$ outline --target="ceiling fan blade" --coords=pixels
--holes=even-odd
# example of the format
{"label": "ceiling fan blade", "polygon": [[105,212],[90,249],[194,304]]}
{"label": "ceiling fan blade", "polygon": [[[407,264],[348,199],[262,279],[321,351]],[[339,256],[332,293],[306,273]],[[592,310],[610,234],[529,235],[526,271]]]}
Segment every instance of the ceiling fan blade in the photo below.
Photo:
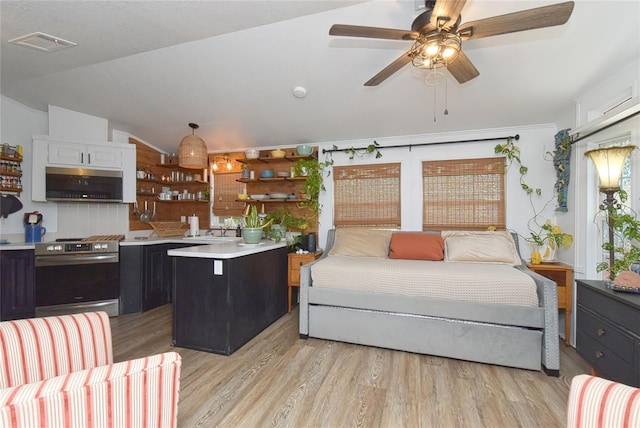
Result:
{"label": "ceiling fan blade", "polygon": [[374,27],[350,25],[338,24],[333,24],[328,34],[336,36],[362,37],[369,38],[389,39],[394,40],[413,40],[418,37],[418,33],[412,31],[406,30],[393,29]]}
{"label": "ceiling fan blade", "polygon": [[381,83],[386,79],[399,70],[406,64],[411,61],[411,57],[408,52],[401,56],[382,70],[363,85],[366,86],[375,86]]}
{"label": "ceiling fan blade", "polygon": [[[467,0],[437,0],[431,14],[430,24],[437,28],[443,27],[450,28],[454,26]],[[442,18],[449,18],[445,21],[442,21]],[[439,24],[439,17],[441,22]]]}
{"label": "ceiling fan blade", "polygon": [[560,25],[566,23],[571,15],[574,5],[573,1],[566,2],[512,13],[479,20],[466,23],[460,26],[458,32],[463,40],[470,40],[497,35]]}
{"label": "ceiling fan blade", "polygon": [[464,53],[463,51],[460,51],[455,61],[447,66],[448,71],[452,74],[457,81],[461,84],[480,76],[478,71],[468,57]]}

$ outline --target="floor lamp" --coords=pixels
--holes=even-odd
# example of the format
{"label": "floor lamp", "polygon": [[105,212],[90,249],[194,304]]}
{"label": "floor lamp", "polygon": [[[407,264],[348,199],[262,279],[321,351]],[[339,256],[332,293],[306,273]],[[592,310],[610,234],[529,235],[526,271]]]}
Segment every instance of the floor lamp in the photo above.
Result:
{"label": "floor lamp", "polygon": [[620,190],[620,179],[622,174],[622,170],[627,157],[635,148],[635,146],[629,145],[630,146],[610,147],[591,150],[586,152],[585,155],[590,157],[595,165],[599,178],[600,186],[599,191],[605,194],[605,198],[600,206],[600,210],[606,210],[607,214],[608,234],[608,241],[611,245],[609,252],[609,266],[613,266],[615,260],[614,241],[614,232],[612,214],[614,210],[621,208],[621,204],[614,198],[614,194]]}

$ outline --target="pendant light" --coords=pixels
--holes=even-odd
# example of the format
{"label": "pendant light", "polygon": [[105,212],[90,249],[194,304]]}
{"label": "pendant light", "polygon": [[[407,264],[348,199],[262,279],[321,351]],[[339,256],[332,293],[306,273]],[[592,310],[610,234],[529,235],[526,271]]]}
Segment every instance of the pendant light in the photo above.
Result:
{"label": "pendant light", "polygon": [[194,169],[202,169],[208,167],[208,160],[207,147],[203,139],[195,135],[195,129],[199,129],[199,125],[192,123],[187,124],[192,130],[192,134],[184,137],[181,141],[179,147],[179,166],[183,168]]}

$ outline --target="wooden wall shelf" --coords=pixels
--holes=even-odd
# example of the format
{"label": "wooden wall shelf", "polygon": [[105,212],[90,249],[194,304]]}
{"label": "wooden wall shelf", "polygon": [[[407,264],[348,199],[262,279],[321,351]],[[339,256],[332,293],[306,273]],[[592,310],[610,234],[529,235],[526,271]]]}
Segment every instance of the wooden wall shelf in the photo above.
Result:
{"label": "wooden wall shelf", "polygon": [[[185,174],[202,173],[202,171],[180,168],[177,163],[159,163],[160,152],[132,138],[129,142],[136,145],[137,169],[149,171],[155,175],[156,179],[138,179],[136,197],[138,204],[138,211],[142,211],[146,200],[150,212],[153,212],[153,206],[157,207],[156,216],[158,222],[179,222],[182,216],[187,217],[195,214],[200,220],[200,229],[208,229],[209,223],[209,201],[192,199],[174,200],[160,200],[157,196],[165,186],[181,192],[185,189],[190,193],[195,194],[199,191],[208,190],[209,183],[201,180],[191,180],[169,181],[157,178],[167,175],[167,169],[178,170]],[[134,204],[130,204],[129,217],[129,230],[152,230],[152,225],[140,222],[139,215],[134,214]]]}

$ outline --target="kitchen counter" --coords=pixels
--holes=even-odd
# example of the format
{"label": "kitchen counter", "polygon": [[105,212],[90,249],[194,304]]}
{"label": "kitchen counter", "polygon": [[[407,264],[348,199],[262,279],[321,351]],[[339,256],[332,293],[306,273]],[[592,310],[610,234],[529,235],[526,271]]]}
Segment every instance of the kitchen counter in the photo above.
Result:
{"label": "kitchen counter", "polygon": [[268,240],[263,240],[258,244],[245,244],[242,238],[218,238],[214,240],[200,240],[197,238],[186,238],[179,241],[185,243],[191,242],[199,244],[214,242],[210,244],[191,247],[173,249],[166,252],[170,256],[215,259],[228,259],[255,254],[279,248],[283,248],[287,245],[282,241],[278,243]]}
{"label": "kitchen counter", "polygon": [[0,251],[8,250],[34,250],[35,246],[33,243],[17,242],[8,242],[10,243],[0,245]]}
{"label": "kitchen counter", "polygon": [[[173,269],[172,285],[173,291],[173,342],[175,346],[228,355],[238,349],[269,325],[287,312],[287,250],[285,242],[276,243],[266,239],[255,245],[245,245],[240,237],[227,240],[220,238],[209,244],[171,249],[166,252],[172,261]],[[189,242],[203,244],[202,240],[183,239],[182,243]]]}
{"label": "kitchen counter", "polygon": [[221,236],[204,235],[193,237],[180,236],[162,237],[155,235],[152,236],[128,237],[120,242],[120,246],[130,246],[149,245],[171,243],[187,243],[191,242],[199,244],[206,243],[212,243],[236,241],[240,241],[243,239],[234,237],[236,236],[219,237]]}

